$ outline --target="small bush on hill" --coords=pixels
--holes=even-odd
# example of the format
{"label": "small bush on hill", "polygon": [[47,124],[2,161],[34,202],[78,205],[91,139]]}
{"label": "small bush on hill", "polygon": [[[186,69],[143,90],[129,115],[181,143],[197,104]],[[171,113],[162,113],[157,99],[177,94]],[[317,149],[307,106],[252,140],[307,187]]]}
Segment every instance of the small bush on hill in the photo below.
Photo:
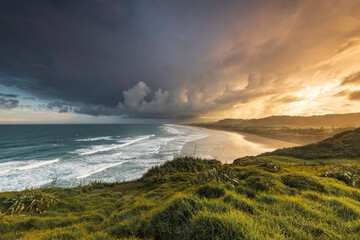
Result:
{"label": "small bush on hill", "polygon": [[278,172],[282,170],[282,167],[276,164],[268,162],[269,163],[263,163],[258,166],[262,167],[269,172]]}
{"label": "small bush on hill", "polygon": [[4,209],[5,207],[4,214],[13,214],[25,212],[31,212],[42,213],[46,211],[51,205],[59,201],[59,199],[54,193],[50,192],[45,192],[40,189],[29,189],[14,198],[5,198],[1,204]]}
{"label": "small bush on hill", "polygon": [[329,169],[324,175],[325,177],[329,177],[337,179],[346,183],[347,185],[355,187],[358,182],[360,181],[360,167],[356,165],[339,165]]}

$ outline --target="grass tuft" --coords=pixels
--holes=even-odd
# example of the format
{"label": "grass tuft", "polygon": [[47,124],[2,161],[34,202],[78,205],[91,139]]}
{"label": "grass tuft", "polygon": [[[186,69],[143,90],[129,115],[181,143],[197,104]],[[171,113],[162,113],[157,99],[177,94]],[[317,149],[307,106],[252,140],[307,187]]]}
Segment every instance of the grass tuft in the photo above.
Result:
{"label": "grass tuft", "polygon": [[225,189],[217,186],[211,185],[206,185],[198,188],[197,193],[200,197],[211,198],[219,198],[225,195]]}
{"label": "grass tuft", "polygon": [[325,186],[322,184],[316,179],[312,177],[304,175],[296,174],[289,174],[281,177],[282,182],[286,185],[292,188],[295,188],[299,190],[309,190],[321,192],[325,192]]}
{"label": "grass tuft", "polygon": [[43,213],[53,204],[59,201],[59,198],[52,192],[46,192],[40,189],[28,189],[21,193],[17,196],[12,198],[6,198],[2,200],[1,206],[5,209],[3,214],[19,214],[25,212],[30,212]]}

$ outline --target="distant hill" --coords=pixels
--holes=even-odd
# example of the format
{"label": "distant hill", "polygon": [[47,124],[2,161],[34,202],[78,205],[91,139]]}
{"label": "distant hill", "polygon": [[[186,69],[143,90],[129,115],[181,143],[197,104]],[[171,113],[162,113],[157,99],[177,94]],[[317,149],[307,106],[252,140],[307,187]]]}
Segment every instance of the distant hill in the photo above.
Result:
{"label": "distant hill", "polygon": [[275,139],[294,143],[304,145],[318,142],[342,132],[360,127],[360,113],[349,113],[347,114],[334,114],[314,116],[274,116],[257,119],[226,119],[211,123],[202,123],[190,124],[194,126],[209,128],[213,129],[231,131],[256,135]]}
{"label": "distant hill", "polygon": [[279,149],[269,153],[261,154],[264,155],[290,156],[292,157],[304,159],[317,159],[340,158],[355,158],[360,157],[360,128],[357,129],[340,133],[333,136],[317,143],[307,145],[298,147]]}
{"label": "distant hill", "polygon": [[305,116],[273,116],[264,118],[256,119],[227,119],[221,120],[215,123],[216,125],[221,126],[246,127],[260,127],[266,126],[270,127],[275,126],[295,126],[300,127],[302,126],[307,127],[311,126],[316,127],[326,126],[331,127],[331,126],[344,128],[351,127],[360,127],[360,113],[351,113],[347,114],[334,114],[303,117]]}

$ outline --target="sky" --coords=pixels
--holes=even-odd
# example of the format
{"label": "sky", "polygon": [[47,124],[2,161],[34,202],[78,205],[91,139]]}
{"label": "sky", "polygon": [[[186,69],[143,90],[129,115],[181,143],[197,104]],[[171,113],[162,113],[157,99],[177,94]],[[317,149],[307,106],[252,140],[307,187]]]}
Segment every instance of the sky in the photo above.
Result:
{"label": "sky", "polygon": [[93,0],[0,0],[0,123],[134,123],[188,121],[210,121],[225,118],[257,118],[275,115],[316,115],[338,113],[360,112],[360,1],[356,0],[227,0],[221,1],[205,0],[191,1],[153,0],[149,1]]}

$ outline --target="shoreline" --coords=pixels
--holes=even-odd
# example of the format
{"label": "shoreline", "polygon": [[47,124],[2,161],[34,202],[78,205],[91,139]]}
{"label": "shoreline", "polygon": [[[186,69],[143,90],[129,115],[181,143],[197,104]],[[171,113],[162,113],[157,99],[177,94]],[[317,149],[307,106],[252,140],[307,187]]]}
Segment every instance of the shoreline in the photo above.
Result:
{"label": "shoreline", "polygon": [[257,155],[266,152],[273,151],[280,148],[299,146],[297,144],[261,136],[243,133],[227,131],[225,130],[217,130],[195,126],[189,126],[205,132],[209,135],[208,136],[197,140],[185,143],[180,152],[180,156],[192,156],[210,159],[216,159],[226,164],[232,163],[235,159],[246,156],[253,155]]}
{"label": "shoreline", "polygon": [[225,131],[237,133],[246,135],[257,136],[278,140],[295,144],[299,145],[298,146],[311,144],[312,143],[316,143],[325,139],[334,136],[332,135],[302,135],[280,134],[281,135],[269,133],[254,131],[236,129],[224,127],[209,126],[205,125],[204,126],[200,125],[186,125],[186,124],[183,126],[192,126],[197,127],[214,130]]}

